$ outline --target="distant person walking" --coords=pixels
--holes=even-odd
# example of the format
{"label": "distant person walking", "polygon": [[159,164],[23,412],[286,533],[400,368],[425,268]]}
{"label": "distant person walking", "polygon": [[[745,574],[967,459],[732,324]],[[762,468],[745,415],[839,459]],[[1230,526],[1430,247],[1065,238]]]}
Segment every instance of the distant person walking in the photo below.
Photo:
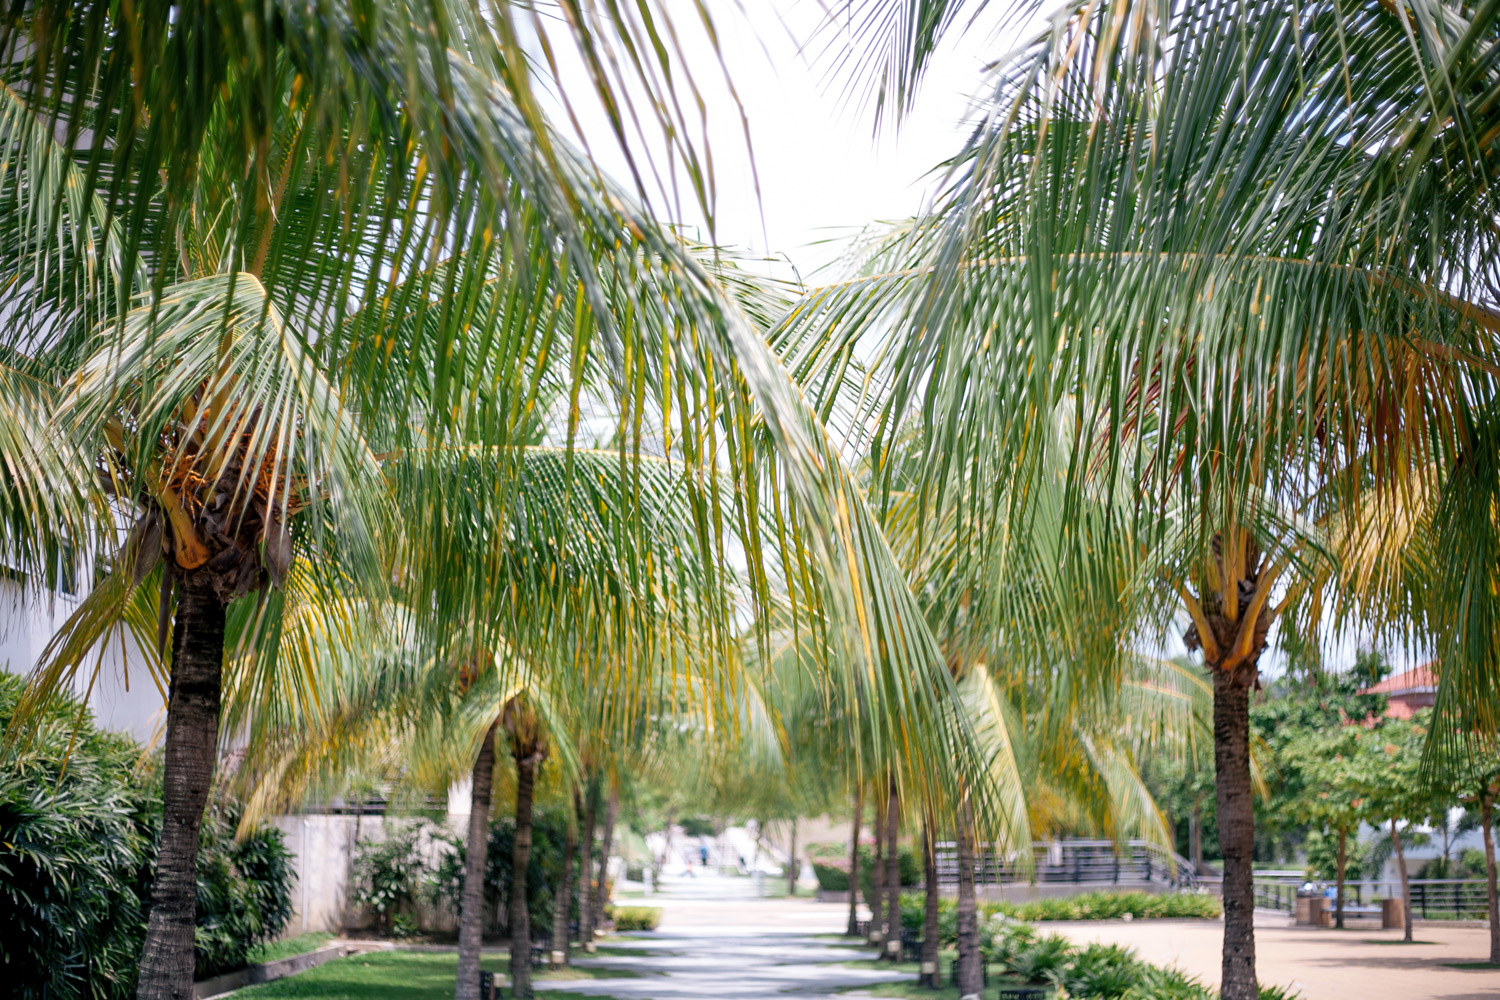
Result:
{"label": "distant person walking", "polygon": [[700,843],[699,853],[701,864],[706,870],[708,865],[709,851],[706,845],[701,845]]}

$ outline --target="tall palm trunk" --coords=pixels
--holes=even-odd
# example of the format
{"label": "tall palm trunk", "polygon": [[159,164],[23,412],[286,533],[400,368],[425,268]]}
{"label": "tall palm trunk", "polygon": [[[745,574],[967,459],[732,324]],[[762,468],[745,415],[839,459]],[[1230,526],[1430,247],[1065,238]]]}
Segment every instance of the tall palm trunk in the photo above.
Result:
{"label": "tall palm trunk", "polygon": [[1404,941],[1410,943],[1413,939],[1413,916],[1411,910],[1410,887],[1409,877],[1405,863],[1403,844],[1397,828],[1397,820],[1393,817],[1390,822],[1392,839],[1397,859],[1397,865],[1401,879],[1404,919]]}
{"label": "tall palm trunk", "polygon": [[849,876],[848,880],[849,892],[849,904],[846,936],[853,936],[857,935],[860,866],[859,859],[860,836],[862,820],[862,786],[857,782],[855,788],[851,840]]}
{"label": "tall palm trunk", "polygon": [[932,813],[930,809],[924,818],[922,839],[924,866],[924,918],[923,927],[920,983],[932,988],[939,987],[938,963],[939,909],[939,889],[933,837]]}
{"label": "tall palm trunk", "polygon": [[1487,795],[1480,798],[1481,823],[1486,870],[1489,924],[1490,950],[1489,962],[1493,965],[1500,965],[1500,891],[1497,887],[1497,873],[1493,829],[1493,811],[1495,803],[1493,796]]}
{"label": "tall palm trunk", "polygon": [[567,965],[570,957],[569,936],[569,913],[573,896],[573,865],[578,845],[577,829],[575,824],[568,822],[565,826],[565,841],[557,890],[554,894],[551,951],[551,964],[554,968]]}
{"label": "tall palm trunk", "polygon": [[798,868],[797,854],[798,850],[798,819],[794,816],[791,822],[790,833],[790,847],[787,868],[788,885],[787,896],[795,897]]}
{"label": "tall palm trunk", "polygon": [[1337,929],[1344,929],[1344,907],[1345,877],[1347,862],[1347,831],[1341,827],[1337,835],[1335,925]]}
{"label": "tall palm trunk", "polygon": [[969,806],[965,801],[960,808],[957,837],[958,887],[957,910],[957,975],[960,998],[977,997],[982,994],[983,972],[977,925],[977,910],[971,816]]}
{"label": "tall palm trunk", "polygon": [[218,732],[226,610],[225,605],[211,590],[180,581],[174,632],[164,758],[163,820],[147,930],[142,952],[137,991],[138,1000],[191,1000],[193,990],[196,871],[200,825],[215,771]]}
{"label": "tall palm trunk", "polygon": [[885,846],[885,810],[880,807],[880,798],[877,784],[874,799],[874,833],[875,841],[871,877],[871,898],[865,900],[871,911],[870,932],[868,938],[869,943],[880,945],[884,940],[883,912],[885,870],[884,858]]}
{"label": "tall palm trunk", "polygon": [[601,838],[601,851],[598,866],[598,876],[597,891],[593,899],[594,910],[592,926],[596,929],[603,926],[605,905],[609,902],[608,868],[612,847],[612,838],[618,810],[618,791],[611,786],[606,802],[604,821]]}
{"label": "tall palm trunk", "polygon": [[484,880],[486,868],[494,760],[494,741],[499,722],[498,717],[486,731],[472,771],[471,792],[471,805],[465,854],[464,877],[460,908],[458,965],[454,1000],[480,1000],[478,979],[480,970],[484,909]]}
{"label": "tall palm trunk", "polygon": [[887,957],[894,962],[899,962],[901,930],[900,899],[901,884],[898,843],[899,831],[899,804],[895,774],[889,776],[887,807],[887,832],[890,843],[888,852],[886,885],[887,897],[887,937],[885,946]]}
{"label": "tall palm trunk", "polygon": [[1249,710],[1250,683],[1243,674],[1253,679],[1254,671],[1212,669],[1214,692],[1214,740],[1219,837],[1224,866],[1222,888],[1224,923],[1221,1000],[1257,1000],[1253,922],[1253,866],[1254,822],[1249,757]]}
{"label": "tall palm trunk", "polygon": [[579,892],[579,941],[586,951],[592,951],[594,932],[593,914],[595,893],[592,886],[592,862],[596,823],[595,799],[591,788],[586,785],[581,792],[575,792],[575,811],[582,814],[583,828],[580,849]]}
{"label": "tall palm trunk", "polygon": [[530,747],[515,755],[517,782],[515,827],[510,888],[509,892],[510,972],[511,995],[519,1000],[527,1000],[532,994],[530,953],[531,943],[528,897],[528,871],[533,837],[532,820],[535,777],[540,754]]}
{"label": "tall palm trunk", "polygon": [[1196,875],[1204,875],[1204,870],[1202,844],[1202,830],[1201,805],[1196,798],[1193,804],[1190,822],[1190,856]]}

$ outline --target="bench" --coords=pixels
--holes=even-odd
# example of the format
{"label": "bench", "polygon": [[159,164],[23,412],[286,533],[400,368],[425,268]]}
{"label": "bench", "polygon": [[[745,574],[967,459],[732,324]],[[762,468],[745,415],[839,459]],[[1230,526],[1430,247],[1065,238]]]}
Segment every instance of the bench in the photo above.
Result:
{"label": "bench", "polygon": [[901,962],[918,962],[922,958],[923,940],[913,931],[903,928],[901,932],[900,942],[901,950]]}
{"label": "bench", "polygon": [[[1382,907],[1378,904],[1351,904],[1346,902],[1342,911],[1346,923],[1350,920],[1359,920],[1364,919],[1382,921]],[[1337,913],[1336,908],[1330,907],[1323,912],[1325,926],[1337,926]]]}

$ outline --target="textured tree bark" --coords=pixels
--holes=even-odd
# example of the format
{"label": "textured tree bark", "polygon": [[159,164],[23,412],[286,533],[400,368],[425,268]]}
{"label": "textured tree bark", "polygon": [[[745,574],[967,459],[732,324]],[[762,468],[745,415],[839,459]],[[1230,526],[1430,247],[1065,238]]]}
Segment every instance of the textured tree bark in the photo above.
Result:
{"label": "textured tree bark", "polygon": [[887,935],[885,947],[887,959],[899,963],[901,930],[900,898],[901,884],[899,861],[899,803],[896,779],[893,773],[889,777],[887,805],[887,830],[890,843],[887,858],[886,891],[887,895],[887,912],[886,921]]}
{"label": "textured tree bark", "polygon": [[1397,865],[1401,879],[1404,917],[1404,941],[1410,943],[1413,939],[1413,917],[1411,909],[1409,876],[1405,865],[1403,844],[1398,831],[1396,818],[1391,818],[1391,833],[1397,860]]}
{"label": "textured tree bark", "polygon": [[974,863],[970,810],[966,802],[961,806],[957,834],[958,891],[957,906],[957,974],[960,999],[981,996],[983,984],[983,972],[977,926],[977,904],[975,886]]}
{"label": "textured tree bark", "polygon": [[881,808],[881,798],[878,784],[872,797],[874,804],[874,828],[875,842],[871,876],[871,898],[865,900],[871,911],[870,931],[868,941],[873,944],[881,945],[884,940],[884,917],[883,910],[885,871],[885,810]]}
{"label": "textured tree bark", "polygon": [[479,1000],[479,977],[484,917],[484,879],[486,867],[493,776],[495,735],[499,722],[498,717],[486,731],[472,771],[471,807],[465,853],[464,880],[460,907],[458,968],[454,995],[456,1000]]}
{"label": "textured tree bark", "polygon": [[859,884],[860,869],[859,860],[859,844],[862,820],[862,786],[856,782],[854,799],[849,874],[849,904],[846,936],[857,936]]}
{"label": "textured tree bark", "polygon": [[551,965],[555,968],[569,964],[570,958],[569,931],[569,912],[573,896],[573,864],[578,845],[577,827],[574,823],[566,823],[565,840],[558,889],[554,896],[551,950]]}
{"label": "textured tree bark", "polygon": [[939,888],[934,846],[932,817],[930,809],[923,823],[924,895],[924,918],[923,927],[920,983],[935,989],[941,984],[938,972],[939,949]]}
{"label": "textured tree bark", "polygon": [[794,816],[791,822],[790,833],[790,847],[787,868],[788,887],[787,895],[795,898],[796,883],[798,872],[797,854],[798,850],[798,819]]}
{"label": "textured tree bark", "polygon": [[618,810],[618,791],[611,786],[606,802],[603,828],[601,838],[601,851],[598,866],[597,890],[594,897],[594,910],[592,927],[596,929],[603,926],[604,916],[604,909],[609,900],[608,875],[608,865],[612,848],[612,838]]}
{"label": "textured tree bark", "polygon": [[582,814],[583,828],[580,849],[579,890],[579,942],[588,951],[594,935],[593,913],[595,893],[592,886],[593,873],[592,862],[596,821],[595,798],[586,783],[581,792],[575,791],[575,810]]}
{"label": "textured tree bark", "polygon": [[1344,896],[1347,855],[1347,830],[1340,828],[1337,835],[1335,925],[1337,929],[1344,929]]}
{"label": "textured tree bark", "polygon": [[1493,830],[1493,811],[1495,803],[1493,796],[1485,796],[1480,799],[1481,821],[1486,869],[1489,922],[1490,952],[1489,962],[1493,965],[1500,965],[1500,891],[1497,891],[1497,870],[1495,854]]}
{"label": "textured tree bark", "polygon": [[1202,829],[1201,804],[1195,800],[1192,808],[1190,831],[1190,846],[1191,858],[1196,874],[1203,875]]}
{"label": "textured tree bark", "polygon": [[532,995],[530,952],[531,942],[528,897],[528,871],[533,837],[532,820],[535,778],[539,755],[532,753],[515,757],[517,780],[515,831],[509,899],[510,958],[509,968],[511,995],[519,1000],[528,1000]]}
{"label": "textured tree bark", "polygon": [[163,820],[147,930],[142,952],[137,989],[138,1000],[191,1000],[195,962],[194,943],[197,859],[201,821],[215,771],[222,682],[222,669],[226,607],[209,589],[195,586],[179,582],[164,755]]}
{"label": "textured tree bark", "polygon": [[1252,666],[1231,671],[1211,667],[1214,687],[1214,731],[1218,828],[1224,866],[1223,879],[1224,941],[1223,939],[1221,1000],[1257,1000],[1253,919],[1253,865],[1254,821],[1249,759],[1249,694],[1255,671]]}

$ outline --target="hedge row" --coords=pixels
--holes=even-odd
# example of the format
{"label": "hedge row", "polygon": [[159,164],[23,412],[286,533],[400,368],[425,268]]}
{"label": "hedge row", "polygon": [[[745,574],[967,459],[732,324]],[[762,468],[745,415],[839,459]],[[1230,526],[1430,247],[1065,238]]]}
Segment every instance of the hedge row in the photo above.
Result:
{"label": "hedge row", "polygon": [[[1134,919],[1213,918],[1222,914],[1221,905],[1216,896],[1194,893],[1156,894],[1133,892],[1092,892],[1066,898],[1040,900],[1022,903],[1006,901],[982,901],[977,904],[981,919],[1005,918],[1028,922],[1058,920],[1117,919],[1128,916]],[[939,899],[939,937],[944,947],[951,946],[956,942],[956,900],[950,896]],[[902,924],[908,929],[921,934],[924,918],[924,896],[919,893],[907,893],[902,896]]]}

